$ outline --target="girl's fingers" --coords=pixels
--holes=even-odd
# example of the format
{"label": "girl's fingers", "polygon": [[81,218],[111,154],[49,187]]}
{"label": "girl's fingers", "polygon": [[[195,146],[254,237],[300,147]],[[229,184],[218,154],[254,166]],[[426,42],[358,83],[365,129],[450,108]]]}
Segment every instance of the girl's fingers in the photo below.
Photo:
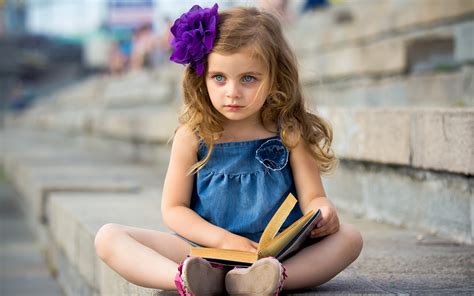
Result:
{"label": "girl's fingers", "polygon": [[339,221],[336,213],[330,208],[322,208],[321,211],[321,215],[318,219],[319,221],[317,222],[315,227],[311,232],[310,236],[315,238],[325,236],[333,233],[337,231],[339,226]]}
{"label": "girl's fingers", "polygon": [[317,232],[312,233],[311,237],[314,238],[323,237],[325,236],[333,233],[332,229],[328,227],[324,227],[326,228],[321,228],[321,230]]}
{"label": "girl's fingers", "polygon": [[331,215],[326,215],[322,213],[321,214],[321,215],[318,222],[317,221],[316,228],[320,228],[326,225],[326,223],[327,225],[329,220],[330,222]]}
{"label": "girl's fingers", "polygon": [[337,231],[339,223],[337,217],[338,216],[333,216],[332,219],[320,227],[314,228],[311,232],[311,237],[316,238],[316,237],[320,237],[331,234]]}
{"label": "girl's fingers", "polygon": [[327,225],[325,225],[323,226],[314,228],[311,232],[311,237],[317,237],[321,235],[321,233],[324,233],[326,231],[327,227]]}
{"label": "girl's fingers", "polygon": [[319,228],[325,225],[327,220],[326,216],[322,211],[321,214],[317,219],[317,222],[315,226],[315,228]]}

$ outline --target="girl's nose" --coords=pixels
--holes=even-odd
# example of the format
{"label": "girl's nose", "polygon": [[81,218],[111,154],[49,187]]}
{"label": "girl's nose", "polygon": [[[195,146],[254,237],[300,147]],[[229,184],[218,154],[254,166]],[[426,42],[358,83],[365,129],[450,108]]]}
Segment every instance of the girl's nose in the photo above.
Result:
{"label": "girl's nose", "polygon": [[229,98],[239,98],[240,96],[240,92],[239,87],[237,83],[229,82],[227,85],[226,96]]}

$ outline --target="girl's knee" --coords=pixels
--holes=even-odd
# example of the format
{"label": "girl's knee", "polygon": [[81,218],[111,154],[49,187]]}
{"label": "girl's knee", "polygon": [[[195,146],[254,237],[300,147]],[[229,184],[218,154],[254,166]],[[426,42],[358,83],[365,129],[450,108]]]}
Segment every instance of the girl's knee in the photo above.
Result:
{"label": "girl's knee", "polygon": [[350,224],[342,224],[339,230],[340,234],[342,234],[351,254],[353,254],[354,260],[358,257],[361,252],[363,245],[363,239],[361,234],[358,229],[354,226]]}
{"label": "girl's knee", "polygon": [[114,244],[115,239],[119,234],[123,232],[121,225],[112,223],[109,223],[102,226],[98,231],[95,236],[95,240],[94,241],[96,252],[99,257],[103,259],[109,256],[110,251],[110,247]]}

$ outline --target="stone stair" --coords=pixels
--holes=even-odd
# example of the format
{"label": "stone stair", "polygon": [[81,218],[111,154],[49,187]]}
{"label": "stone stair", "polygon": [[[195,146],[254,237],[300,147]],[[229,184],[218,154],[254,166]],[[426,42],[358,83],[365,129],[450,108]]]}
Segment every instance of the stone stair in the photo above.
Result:
{"label": "stone stair", "polygon": [[428,231],[461,242],[472,244],[474,240],[473,176],[474,172],[474,50],[474,2],[462,0],[447,2],[436,0],[405,1],[387,0],[374,3],[367,1],[349,1],[345,4],[304,16],[287,30],[287,35],[297,52],[306,94],[311,98],[310,106],[330,121],[334,130],[334,148],[341,160],[340,166],[334,175],[326,179],[327,190],[339,207],[368,218],[406,227]]}
{"label": "stone stair", "polygon": [[[35,198],[43,210],[40,215],[37,208],[26,207],[30,225],[38,236],[52,272],[57,278],[66,295],[176,295],[178,293],[140,287],[126,281],[102,262],[95,254],[94,239],[96,231],[105,223],[117,223],[166,231],[160,215],[161,188],[166,166],[165,162],[157,163],[150,167],[148,163],[139,162],[111,147],[105,150],[93,149],[86,145],[78,145],[75,138],[65,134],[9,128],[1,133],[2,163],[10,180],[19,187],[30,188],[31,197],[21,200],[25,206]],[[474,287],[472,283],[474,251],[470,245],[460,244],[434,236],[429,233],[372,222],[341,211],[341,222],[355,224],[362,232],[365,244],[362,255],[352,266],[324,285],[303,291],[293,291],[286,295],[313,295],[320,294],[337,295],[380,294],[384,295],[403,294],[469,294],[474,292]],[[125,176],[127,180],[134,180],[133,186],[122,186],[120,178]],[[69,180],[53,190],[54,182],[43,182],[47,180],[59,180]],[[113,187],[109,180],[115,176],[118,180]],[[46,175],[34,173],[44,169]],[[102,189],[97,191],[98,184],[102,184]],[[95,180],[91,186],[87,181]]]}
{"label": "stone stair", "polygon": [[64,295],[57,281],[52,277],[43,254],[38,247],[36,239],[29,226],[26,222],[25,215],[19,206],[18,198],[18,194],[10,184],[6,181],[0,166],[0,266],[0,295],[16,296],[33,295],[38,295],[59,296]]}

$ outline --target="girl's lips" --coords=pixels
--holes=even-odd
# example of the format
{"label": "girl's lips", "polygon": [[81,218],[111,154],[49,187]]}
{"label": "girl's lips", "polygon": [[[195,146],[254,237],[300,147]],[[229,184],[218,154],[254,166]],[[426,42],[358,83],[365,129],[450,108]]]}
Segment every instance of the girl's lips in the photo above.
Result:
{"label": "girl's lips", "polygon": [[225,105],[223,106],[231,111],[236,111],[241,109],[242,107],[243,109],[243,106],[237,105]]}

